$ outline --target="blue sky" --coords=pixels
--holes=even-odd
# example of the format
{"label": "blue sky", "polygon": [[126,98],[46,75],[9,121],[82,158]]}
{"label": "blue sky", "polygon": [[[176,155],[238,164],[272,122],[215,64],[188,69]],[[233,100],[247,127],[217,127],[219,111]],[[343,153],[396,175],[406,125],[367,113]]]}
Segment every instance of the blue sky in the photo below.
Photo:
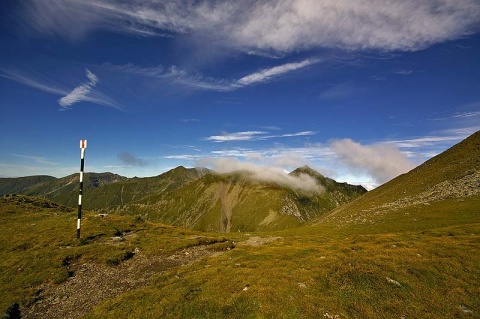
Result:
{"label": "blue sky", "polygon": [[75,0],[23,1],[3,0],[0,5],[0,177],[11,177],[45,174],[62,177],[79,171],[79,139],[87,139],[86,171],[109,171],[126,176],[154,176],[176,166],[205,166],[222,171],[238,169],[290,171],[300,166],[308,165],[337,180],[374,187],[418,165],[480,129],[480,0],[414,0],[356,1],[338,0],[192,1],[178,0],[152,1]]}

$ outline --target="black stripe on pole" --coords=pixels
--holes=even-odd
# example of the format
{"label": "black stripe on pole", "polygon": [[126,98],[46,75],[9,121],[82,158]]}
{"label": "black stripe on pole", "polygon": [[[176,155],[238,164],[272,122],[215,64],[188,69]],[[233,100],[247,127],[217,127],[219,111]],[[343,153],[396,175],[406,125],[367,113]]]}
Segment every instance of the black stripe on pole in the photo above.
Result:
{"label": "black stripe on pole", "polygon": [[80,142],[81,154],[80,177],[80,182],[79,195],[78,206],[77,227],[77,239],[81,238],[80,237],[81,218],[82,216],[82,200],[83,186],[84,166],[84,157],[86,145],[86,140],[81,140]]}

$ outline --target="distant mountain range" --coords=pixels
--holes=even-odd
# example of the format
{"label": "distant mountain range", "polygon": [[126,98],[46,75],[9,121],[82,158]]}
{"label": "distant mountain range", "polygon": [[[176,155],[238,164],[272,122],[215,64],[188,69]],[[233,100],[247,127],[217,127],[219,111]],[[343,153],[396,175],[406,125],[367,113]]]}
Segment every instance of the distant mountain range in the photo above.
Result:
{"label": "distant mountain range", "polygon": [[[306,191],[276,182],[259,181],[246,172],[239,172],[220,174],[204,168],[194,168],[188,169],[181,166],[155,177],[143,178],[128,178],[110,173],[85,173],[83,208],[107,213],[111,212],[140,215],[146,219],[206,231],[217,231],[221,232],[275,230],[298,226],[366,193],[365,188],[337,182],[324,176],[308,167],[299,168],[288,175],[292,177],[306,177],[318,184],[318,191]],[[17,178],[0,178],[0,195],[13,193],[46,198],[67,206],[76,207],[78,200],[78,173],[59,179],[49,176],[36,176]]]}
{"label": "distant mountain range", "polygon": [[[114,213],[140,216],[144,219],[203,231],[222,232],[242,232],[278,230],[305,225],[326,223],[338,228],[356,225],[364,227],[379,224],[394,224],[398,229],[403,223],[406,230],[413,220],[418,221],[422,219],[436,220],[431,214],[451,214],[453,207],[461,207],[466,214],[476,207],[480,193],[480,131],[416,168],[367,193],[363,187],[336,182],[305,166],[290,172],[289,178],[307,178],[318,186],[315,190],[309,191],[273,181],[260,180],[248,172],[240,171],[222,174],[203,168],[192,168],[178,167],[158,176],[145,178],[128,178],[110,173],[86,173],[84,184],[84,208],[103,213]],[[18,178],[0,178],[0,196],[11,193],[42,197],[67,206],[76,207],[78,198],[78,173],[62,178],[47,176],[34,176]]]}

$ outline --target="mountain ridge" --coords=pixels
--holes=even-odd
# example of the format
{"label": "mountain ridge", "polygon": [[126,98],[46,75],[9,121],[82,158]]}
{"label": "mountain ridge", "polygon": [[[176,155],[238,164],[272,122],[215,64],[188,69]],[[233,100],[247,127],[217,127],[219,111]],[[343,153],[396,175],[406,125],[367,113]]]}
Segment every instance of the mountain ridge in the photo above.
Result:
{"label": "mountain ridge", "polygon": [[[154,194],[124,206],[115,208],[114,212],[125,214],[140,214],[150,220],[194,229],[202,231],[217,231],[221,232],[240,231],[255,231],[276,230],[300,226],[311,219],[353,199],[364,194],[366,190],[361,186],[354,186],[343,183],[338,183],[331,179],[327,179],[317,172],[312,170],[314,177],[318,183],[328,182],[327,188],[320,192],[307,192],[286,186],[275,181],[260,181],[250,175],[237,171],[229,173],[219,173],[211,171],[200,178],[170,192],[162,194]],[[305,173],[305,171],[294,171],[293,175]]]}
{"label": "mountain ridge", "polygon": [[[128,178],[110,173],[86,173],[84,178],[83,207],[101,212],[140,215],[149,220],[205,231],[217,231],[221,232],[275,230],[296,227],[353,199],[364,194],[366,190],[362,187],[337,182],[306,166],[297,169],[288,174],[273,178],[264,173],[260,179],[251,171],[236,171],[228,173],[220,173],[203,168],[187,168],[180,166],[157,176],[142,178]],[[78,195],[78,175],[74,174],[60,179],[56,179],[40,186],[35,184],[21,193],[26,195],[44,197],[70,207],[76,207]],[[303,182],[308,183],[309,188],[301,187]]]}

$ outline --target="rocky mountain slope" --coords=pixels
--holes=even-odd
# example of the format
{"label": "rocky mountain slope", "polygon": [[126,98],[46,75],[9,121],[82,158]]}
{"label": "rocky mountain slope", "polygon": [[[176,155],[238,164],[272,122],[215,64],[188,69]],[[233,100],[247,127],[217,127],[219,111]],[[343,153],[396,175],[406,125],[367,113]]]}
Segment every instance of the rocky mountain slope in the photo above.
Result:
{"label": "rocky mountain slope", "polygon": [[334,181],[307,167],[303,167],[291,172],[292,176],[306,174],[315,180],[319,186],[319,191],[310,192],[300,191],[287,186],[272,182],[260,182],[246,173],[240,172],[221,174],[211,172],[196,180],[170,192],[149,196],[127,205],[117,207],[114,211],[118,213],[138,214],[149,220],[161,222],[203,231],[220,231],[218,232],[276,230],[299,226],[312,219],[321,215],[366,193],[364,188]]}

